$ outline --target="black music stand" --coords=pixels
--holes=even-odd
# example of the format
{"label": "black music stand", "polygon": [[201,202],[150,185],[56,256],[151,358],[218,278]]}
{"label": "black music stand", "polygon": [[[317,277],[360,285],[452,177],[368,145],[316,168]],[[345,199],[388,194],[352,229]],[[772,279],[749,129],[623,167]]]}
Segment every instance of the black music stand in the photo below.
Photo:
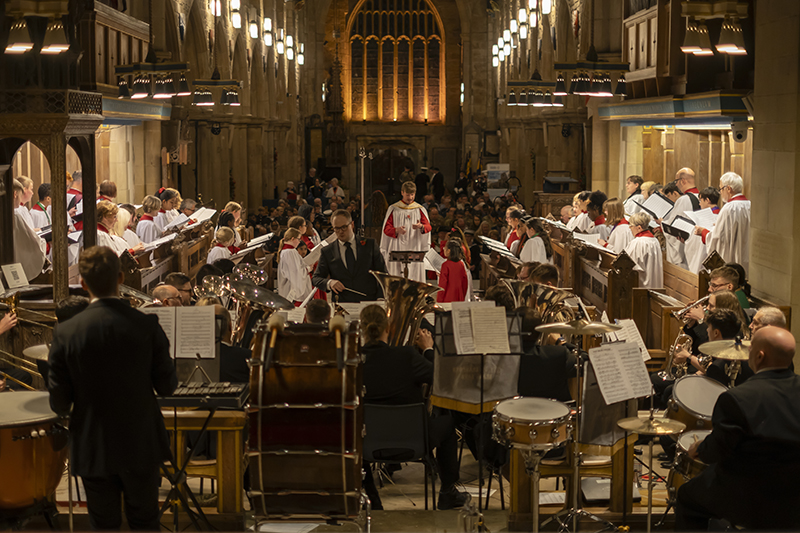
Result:
{"label": "black music stand", "polygon": [[423,262],[427,251],[391,251],[389,260],[393,262],[400,262],[404,264],[404,278],[408,280],[408,265],[411,263]]}
{"label": "black music stand", "polygon": [[[517,343],[509,343],[519,347],[519,352],[504,353],[488,353],[460,354],[456,353],[453,341],[454,334],[451,327],[446,329],[443,320],[435,320],[433,337],[434,341],[434,349],[440,352],[445,357],[480,357],[479,411],[479,424],[484,413],[483,408],[485,392],[485,362],[486,356],[519,356],[523,355],[521,348],[521,340]],[[479,516],[478,531],[485,531],[483,520],[482,508],[483,468],[484,464],[483,457],[483,444],[482,439],[477,439],[478,463],[478,481],[479,485],[478,498],[478,512]],[[507,321],[510,317],[513,327],[508,329],[514,335],[514,324],[517,324],[516,333],[521,335],[521,323],[522,317],[518,315],[507,315]],[[436,316],[444,317],[450,313],[446,311],[436,311]]]}

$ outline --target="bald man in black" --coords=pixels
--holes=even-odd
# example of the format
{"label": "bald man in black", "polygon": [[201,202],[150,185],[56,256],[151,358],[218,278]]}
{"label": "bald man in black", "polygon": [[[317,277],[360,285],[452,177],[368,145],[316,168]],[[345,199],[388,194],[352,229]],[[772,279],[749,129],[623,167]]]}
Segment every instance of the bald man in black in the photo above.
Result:
{"label": "bald man in black", "polygon": [[759,530],[800,530],[800,449],[800,377],[788,368],[794,356],[796,341],[790,332],[773,326],[765,326],[753,335],[748,362],[755,375],[746,382],[725,392],[718,399],[712,415],[713,431],[708,437],[690,448],[689,455],[709,465],[701,474],[680,487],[677,497],[675,527],[677,531],[707,531],[710,518],[724,519],[736,526]]}

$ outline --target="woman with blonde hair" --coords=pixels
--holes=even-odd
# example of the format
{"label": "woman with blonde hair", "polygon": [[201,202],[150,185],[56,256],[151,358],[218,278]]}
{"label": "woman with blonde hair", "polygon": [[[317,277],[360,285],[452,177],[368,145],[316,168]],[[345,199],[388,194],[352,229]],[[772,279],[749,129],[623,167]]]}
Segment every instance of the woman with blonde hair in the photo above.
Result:
{"label": "woman with blonde hair", "polygon": [[295,228],[288,228],[285,233],[280,243],[280,255],[278,269],[278,294],[293,302],[296,308],[301,304],[313,289],[309,275],[309,271],[297,250],[297,246],[302,242],[300,229]]}
{"label": "woman with blonde hair", "polygon": [[97,231],[97,245],[107,247],[113,249],[117,255],[123,254],[127,249],[131,254],[135,254],[145,249],[142,244],[129,248],[128,244],[124,238],[115,234],[114,229],[117,223],[119,208],[114,204],[106,200],[102,200],[96,205]]}
{"label": "woman with blonde hair", "polygon": [[585,233],[591,226],[593,221],[589,218],[587,211],[587,207],[590,201],[591,191],[583,191],[574,195],[573,200],[573,216],[566,225],[569,230],[577,230]]}
{"label": "woman with blonde hair", "polygon": [[148,195],[143,200],[142,208],[144,213],[136,226],[136,233],[142,242],[149,243],[161,237],[162,231],[158,229],[155,223],[155,218],[158,214],[162,204],[161,200],[157,196]]}
{"label": "woman with blonde hair", "polygon": [[652,188],[657,184],[653,181],[645,181],[640,187],[642,196],[645,201],[650,195]]}
{"label": "woman with blonde hair", "polygon": [[627,219],[625,218],[624,205],[620,199],[616,198],[611,198],[604,203],[603,208],[606,218],[605,225],[610,228],[607,240],[599,239],[598,244],[607,248],[615,254],[619,254],[624,250],[633,238]]}
{"label": "woman with blonde hair", "polygon": [[33,195],[33,181],[26,176],[21,175],[15,178],[23,187],[23,191],[18,200],[18,205],[13,206],[15,210],[28,225],[32,229],[37,232],[40,228],[35,228],[33,219],[26,205],[31,199]]}
{"label": "woman with blonde hair", "polygon": [[226,259],[230,258],[232,254],[231,249],[233,245],[234,237],[234,233],[232,229],[228,227],[220,227],[215,234],[214,246],[209,250],[207,258],[207,264],[211,264],[220,259]]}
{"label": "woman with blonde hair", "polygon": [[114,233],[125,240],[128,246],[132,248],[141,243],[141,241],[134,231],[131,229],[132,223],[135,219],[135,210],[133,206],[129,204],[124,204],[119,206],[117,221],[114,227]]}

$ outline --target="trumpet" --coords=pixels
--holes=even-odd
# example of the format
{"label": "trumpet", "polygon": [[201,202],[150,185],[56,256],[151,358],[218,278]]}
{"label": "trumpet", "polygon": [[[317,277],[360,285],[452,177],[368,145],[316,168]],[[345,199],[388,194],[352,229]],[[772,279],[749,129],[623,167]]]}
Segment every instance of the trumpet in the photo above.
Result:
{"label": "trumpet", "polygon": [[673,311],[672,314],[674,317],[681,321],[685,321],[687,313],[692,309],[697,306],[702,305],[709,299],[709,295],[701,298],[681,309],[677,311]]}

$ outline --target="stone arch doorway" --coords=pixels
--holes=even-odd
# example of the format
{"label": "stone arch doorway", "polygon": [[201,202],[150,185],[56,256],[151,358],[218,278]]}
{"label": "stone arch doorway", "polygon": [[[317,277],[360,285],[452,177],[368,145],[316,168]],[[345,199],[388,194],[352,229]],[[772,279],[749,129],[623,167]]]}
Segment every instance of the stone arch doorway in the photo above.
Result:
{"label": "stone arch doorway", "polygon": [[371,143],[366,150],[374,155],[370,165],[369,159],[364,164],[370,168],[364,170],[368,177],[366,182],[369,186],[365,188],[367,196],[377,189],[383,192],[390,204],[400,199],[401,175],[406,164],[410,164],[414,175],[419,172],[420,150],[412,144],[401,141],[384,141]]}

